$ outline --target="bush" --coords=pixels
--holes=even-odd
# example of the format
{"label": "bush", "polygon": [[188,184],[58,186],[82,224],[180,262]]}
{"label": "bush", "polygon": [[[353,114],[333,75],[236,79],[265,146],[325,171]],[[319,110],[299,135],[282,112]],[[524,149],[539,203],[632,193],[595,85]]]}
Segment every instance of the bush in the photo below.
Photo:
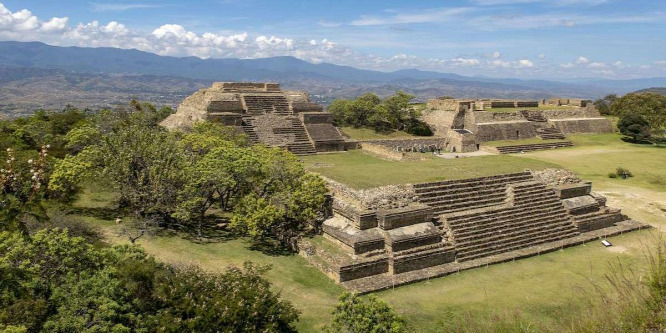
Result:
{"label": "bush", "polygon": [[626,175],[628,177],[633,177],[633,174],[627,169],[620,167],[619,166],[616,170],[616,175],[620,177],[621,177],[624,175]]}
{"label": "bush", "polygon": [[397,333],[406,332],[403,319],[395,313],[391,307],[383,301],[372,296],[362,297],[345,291],[339,298],[340,303],[335,308],[333,312],[334,316],[332,323],[325,330],[330,333],[339,332],[371,333],[388,332]]}
{"label": "bush", "polygon": [[608,177],[611,178],[618,178],[618,175],[616,173],[612,172],[608,174]]}

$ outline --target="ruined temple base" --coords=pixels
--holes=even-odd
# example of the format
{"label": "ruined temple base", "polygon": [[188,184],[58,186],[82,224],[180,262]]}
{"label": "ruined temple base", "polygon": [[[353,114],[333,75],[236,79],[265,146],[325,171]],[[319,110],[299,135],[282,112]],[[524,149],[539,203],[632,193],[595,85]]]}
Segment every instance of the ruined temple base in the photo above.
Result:
{"label": "ruined temple base", "polygon": [[361,294],[388,289],[407,284],[439,277],[466,270],[516,260],[559,250],[564,248],[578,245],[633,231],[650,228],[650,225],[632,220],[617,222],[615,226],[582,233],[577,236],[561,240],[534,246],[468,261],[454,262],[399,274],[392,275],[386,274],[375,275],[340,283],[347,289]]}

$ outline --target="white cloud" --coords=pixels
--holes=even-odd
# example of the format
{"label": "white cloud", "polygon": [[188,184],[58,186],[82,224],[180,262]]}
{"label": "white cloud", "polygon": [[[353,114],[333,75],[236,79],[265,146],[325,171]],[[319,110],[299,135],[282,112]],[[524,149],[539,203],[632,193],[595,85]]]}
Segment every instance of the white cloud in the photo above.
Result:
{"label": "white cloud", "polygon": [[543,53],[539,54],[537,57],[540,59],[545,59],[546,57],[547,56]]}
{"label": "white cloud", "polygon": [[481,63],[480,62],[478,59],[468,58],[470,59],[462,58],[455,58],[451,61],[455,64],[462,66],[477,66]]}
{"label": "white cloud", "polygon": [[589,59],[583,56],[579,56],[575,62],[578,64],[585,64],[589,63]]}
{"label": "white cloud", "polygon": [[92,10],[97,12],[114,11],[118,12],[136,9],[140,9],[155,8],[164,7],[165,5],[152,4],[142,3],[125,3],[127,4],[119,3],[91,3]]}
{"label": "white cloud", "polygon": [[598,69],[605,68],[608,66],[604,63],[597,62],[593,62],[589,64],[588,67],[589,68]]}
{"label": "white cloud", "polygon": [[356,26],[389,25],[402,24],[424,23],[443,22],[447,21],[453,17],[466,13],[471,12],[472,8],[461,7],[459,8],[443,8],[423,10],[421,11],[409,13],[402,13],[389,16],[363,16],[359,19],[353,21],[349,24]]}
{"label": "white cloud", "polygon": [[529,68],[534,67],[534,66],[533,62],[527,59],[520,59],[518,62],[518,67],[520,67],[525,68],[525,67]]}
{"label": "white cloud", "polygon": [[563,68],[573,68],[574,66],[574,64],[572,63],[563,63],[565,64],[561,64],[560,67]]}
{"label": "white cloud", "polygon": [[497,59],[501,57],[501,53],[499,51],[495,51],[492,55],[493,58]]}

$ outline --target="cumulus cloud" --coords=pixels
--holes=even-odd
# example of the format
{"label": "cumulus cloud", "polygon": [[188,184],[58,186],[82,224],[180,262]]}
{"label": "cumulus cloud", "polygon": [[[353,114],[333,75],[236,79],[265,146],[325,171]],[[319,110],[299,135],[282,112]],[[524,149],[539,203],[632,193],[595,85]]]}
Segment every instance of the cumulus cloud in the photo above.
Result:
{"label": "cumulus cloud", "polygon": [[589,63],[589,59],[583,56],[581,56],[577,58],[575,62],[578,64],[585,64]]}
{"label": "cumulus cloud", "polygon": [[533,62],[527,59],[520,59],[518,62],[518,67],[524,67],[522,68],[528,67],[526,68],[534,67],[534,66]]}

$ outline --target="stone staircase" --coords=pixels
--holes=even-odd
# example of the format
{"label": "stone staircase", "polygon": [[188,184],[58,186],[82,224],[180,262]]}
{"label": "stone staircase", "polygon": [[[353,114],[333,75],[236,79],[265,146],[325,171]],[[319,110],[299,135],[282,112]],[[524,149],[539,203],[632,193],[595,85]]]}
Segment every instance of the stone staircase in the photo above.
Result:
{"label": "stone staircase", "polygon": [[268,113],[273,113],[279,115],[291,115],[292,113],[289,108],[288,100],[282,95],[244,95],[243,97],[248,114],[254,114],[256,115]]}
{"label": "stone staircase", "polygon": [[497,151],[501,154],[508,154],[526,152],[538,150],[554,149],[558,148],[569,147],[573,146],[573,143],[569,141],[561,141],[559,142],[553,142],[534,144],[518,145],[502,146],[496,147]]}
{"label": "stone staircase", "polygon": [[552,127],[548,128],[537,128],[536,130],[537,136],[538,136],[544,140],[551,139],[565,139],[565,137],[563,133],[556,128]]}
{"label": "stone staircase", "polygon": [[313,144],[309,138],[306,130],[299,118],[295,117],[290,118],[292,124],[291,128],[285,129],[285,133],[293,133],[295,138],[294,142],[287,144],[286,148],[291,152],[297,155],[309,155],[316,154],[315,148]]}
{"label": "stone staircase", "polygon": [[506,186],[509,184],[535,180],[529,172],[517,173],[486,177],[418,184],[414,185],[416,195],[418,196],[420,202],[434,208],[435,216],[448,213],[503,204],[506,198]]}
{"label": "stone staircase", "polygon": [[253,123],[253,118],[250,116],[243,116],[242,119],[242,128],[244,132],[247,136],[250,142],[254,144],[259,143],[260,141]]}
{"label": "stone staircase", "polygon": [[526,110],[521,110],[521,113],[525,119],[531,122],[547,122],[547,119],[540,113],[542,112]]}
{"label": "stone staircase", "polygon": [[496,209],[449,214],[442,216],[450,229],[457,253],[456,258],[459,262],[498,254],[544,243],[551,242],[579,235],[578,230],[570,219],[569,215],[554,191],[543,184],[535,181],[509,185],[512,189],[513,193],[512,203]]}

